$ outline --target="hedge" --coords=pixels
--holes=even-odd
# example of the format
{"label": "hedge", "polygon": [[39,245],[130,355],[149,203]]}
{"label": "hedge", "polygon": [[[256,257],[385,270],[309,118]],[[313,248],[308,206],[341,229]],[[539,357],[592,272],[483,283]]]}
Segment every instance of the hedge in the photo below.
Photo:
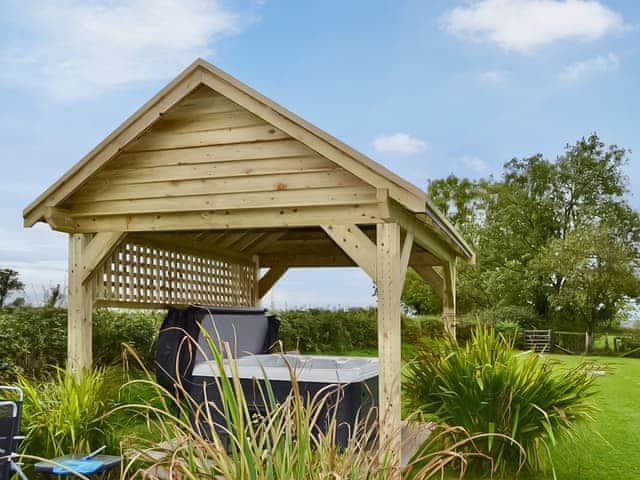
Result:
{"label": "hedge", "polygon": [[[0,309],[0,343],[2,350],[0,361],[0,381],[14,381],[17,373],[22,373],[29,377],[42,377],[51,372],[54,366],[64,365],[67,353],[67,309],[48,307],[16,307]],[[99,366],[109,365],[120,362],[122,358],[122,344],[126,342],[135,348],[146,365],[152,365],[156,335],[162,316],[161,312],[142,311],[136,312],[99,309],[94,312],[93,323],[93,348],[95,364]]]}
{"label": "hedge", "polygon": [[[377,310],[373,308],[355,308],[334,310],[315,308],[276,312],[281,320],[280,337],[285,351],[297,350],[303,353],[346,353],[352,351],[377,349]],[[441,318],[433,316],[421,316],[411,317],[403,315],[401,319],[401,334],[403,343],[416,345],[426,337],[442,337],[444,330]]]}
{"label": "hedge", "polygon": [[[53,367],[65,365],[67,337],[66,329],[67,319],[67,309],[47,307],[11,307],[0,309],[0,339],[3,354],[0,358],[0,381],[14,381],[18,372],[32,378],[44,377],[53,371]],[[377,314],[375,308],[357,308],[333,310],[315,308],[282,311],[276,312],[281,319],[280,337],[285,351],[298,350],[305,353],[327,353],[341,354],[353,351],[375,351],[377,347]],[[106,366],[119,363],[122,359],[122,344],[127,343],[135,349],[147,367],[153,366],[157,333],[164,311],[136,311],[97,309],[93,317],[93,349],[94,361],[97,366]],[[416,345],[426,338],[436,338],[443,334],[442,320],[434,316],[402,317],[402,340],[404,344]]]}

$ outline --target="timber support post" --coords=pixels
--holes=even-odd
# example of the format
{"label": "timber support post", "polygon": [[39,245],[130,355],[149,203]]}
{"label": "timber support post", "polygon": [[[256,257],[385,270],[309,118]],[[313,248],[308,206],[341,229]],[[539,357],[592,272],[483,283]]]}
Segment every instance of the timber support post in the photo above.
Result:
{"label": "timber support post", "polygon": [[401,457],[401,395],[400,382],[401,360],[401,307],[400,303],[403,280],[402,276],[400,228],[396,223],[377,224],[376,284],[377,288],[378,316],[379,385],[379,428],[380,444],[390,456],[391,474],[390,479],[401,479],[400,461]]}
{"label": "timber support post", "polygon": [[448,262],[443,266],[444,278],[444,289],[442,298],[443,312],[443,321],[445,330],[452,338],[456,338],[456,266],[455,262]]}
{"label": "timber support post", "polygon": [[68,256],[69,260],[68,273],[68,339],[67,354],[68,362],[67,366],[77,378],[86,370],[90,369],[92,365],[92,322],[93,300],[93,282],[83,282],[83,254],[92,238],[90,234],[69,234],[69,249]]}

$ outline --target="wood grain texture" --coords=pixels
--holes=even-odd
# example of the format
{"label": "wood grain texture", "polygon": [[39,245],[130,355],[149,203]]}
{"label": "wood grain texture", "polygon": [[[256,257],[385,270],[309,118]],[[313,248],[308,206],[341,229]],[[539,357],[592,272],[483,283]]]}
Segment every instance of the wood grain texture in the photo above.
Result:
{"label": "wood grain texture", "polygon": [[323,229],[339,248],[343,250],[358,265],[367,273],[374,282],[376,281],[376,246],[360,229],[357,225],[330,225],[322,225]]}
{"label": "wood grain texture", "polygon": [[369,186],[356,186],[351,188],[331,187],[306,189],[302,192],[298,190],[288,190],[268,192],[247,192],[222,194],[188,195],[179,197],[179,201],[173,197],[165,198],[110,200],[74,204],[67,209],[71,217],[81,217],[107,215],[146,213],[173,213],[187,211],[248,209],[318,206],[371,204],[375,203],[375,194]]}
{"label": "wood grain texture", "polygon": [[60,203],[89,178],[100,169],[138,135],[153,124],[160,116],[202,83],[202,75],[194,70],[187,69],[138,110],[60,178],[25,208],[23,214],[25,225],[30,227],[44,215],[44,208]]}
{"label": "wood grain texture", "polygon": [[73,233],[108,232],[116,231],[125,232],[147,232],[236,229],[291,227],[308,227],[326,224],[374,224],[383,222],[379,206],[375,204],[368,205],[355,205],[265,209],[241,210],[217,210],[197,212],[187,212],[158,214],[115,215],[69,218],[65,212],[56,212],[56,223],[52,223],[52,228]]}
{"label": "wood grain texture", "polygon": [[456,263],[455,260],[444,264],[443,269],[443,275],[444,279],[443,286],[443,318],[445,329],[451,337],[456,338]]}
{"label": "wood grain texture", "polygon": [[93,283],[83,284],[83,255],[91,239],[91,234],[70,234],[69,239],[68,264],[68,324],[67,353],[68,367],[78,379],[84,372],[92,367],[92,322],[93,300]]}
{"label": "wood grain texture", "polygon": [[432,266],[424,265],[420,264],[416,264],[411,266],[417,274],[430,286],[435,294],[442,300],[444,293],[444,281],[443,277],[434,270]]}
{"label": "wood grain texture", "polygon": [[[132,200],[154,198],[161,198],[216,194],[260,192],[276,192],[288,190],[302,190],[331,187],[351,187],[361,185],[360,181],[350,173],[340,169],[329,169],[331,170],[298,173],[236,177],[218,178],[118,185],[112,185],[106,182],[102,184],[92,184],[82,188],[74,197],[74,202],[79,203],[113,200]],[[304,197],[304,191],[298,194]]]}
{"label": "wood grain texture", "polygon": [[428,226],[420,220],[411,212],[393,200],[389,200],[388,204],[390,217],[401,225],[403,229],[413,235],[414,242],[436,257],[443,262],[452,261],[457,255],[461,255],[462,253],[454,249],[454,246],[449,244],[443,240]]}
{"label": "wood grain texture", "polygon": [[[23,213],[25,225],[29,226],[42,219],[49,221],[47,208],[67,208],[75,203],[64,204],[81,186],[91,182],[91,177],[103,170],[129,169],[130,161],[136,158],[149,162],[135,167],[176,165],[180,166],[191,162],[209,164],[221,159],[213,151],[221,153],[223,148],[230,157],[249,159],[268,158],[273,152],[260,156],[259,149],[274,143],[276,150],[294,144],[299,151],[296,155],[308,155],[312,152],[334,163],[361,180],[363,184],[387,191],[390,197],[412,212],[425,215],[430,228],[444,235],[445,242],[464,246],[446,220],[434,210],[423,192],[373,161],[212,65],[199,59],[134,114],[57,182],[27,207]],[[129,172],[119,176],[112,176],[112,187],[116,188],[119,182],[125,185],[138,185],[155,181],[178,182],[218,176],[204,167],[196,171]],[[53,218],[52,225],[60,225],[63,217]],[[281,152],[270,158],[289,156],[290,152]],[[100,186],[94,186],[87,191],[101,192]],[[469,258],[469,251],[463,248],[465,257]],[[95,202],[86,197],[84,203]]]}
{"label": "wood grain texture", "polygon": [[103,260],[124,238],[125,234],[121,232],[99,232],[92,238],[83,251],[81,268],[82,270],[82,282],[86,283],[93,274],[98,266]]}
{"label": "wood grain texture", "polygon": [[296,140],[290,139],[279,141],[257,142],[238,144],[186,148],[151,152],[128,153],[124,152],[108,164],[109,169],[128,168],[134,166],[138,168],[145,167],[182,165],[194,165],[202,163],[228,162],[242,160],[256,160],[274,158],[301,157],[316,156],[315,152]]}
{"label": "wood grain texture", "polygon": [[269,124],[258,125],[258,126],[231,128],[219,130],[210,130],[195,132],[183,133],[161,132],[150,132],[130,144],[125,151],[129,152],[149,151],[206,146],[221,145],[261,141],[279,140],[289,138],[287,134]]}
{"label": "wood grain texture", "polygon": [[260,299],[264,297],[271,289],[276,282],[285,274],[288,269],[287,266],[280,265],[271,267],[259,280],[258,295]]}
{"label": "wood grain texture", "polygon": [[96,301],[101,305],[147,308],[158,305],[178,305],[201,304],[228,306],[255,306],[257,295],[256,271],[257,265],[254,258],[250,258],[246,263],[238,263],[225,258],[201,255],[182,245],[176,244],[167,244],[171,248],[163,248],[157,243],[140,242],[134,237],[129,237],[99,266],[95,285]]}
{"label": "wood grain texture", "polygon": [[283,174],[310,171],[337,169],[336,165],[318,156],[304,156],[302,157],[288,157],[254,160],[239,160],[235,161],[174,165],[165,165],[153,167],[137,167],[135,163],[129,164],[127,168],[115,169],[108,169],[94,177],[91,183],[99,183],[103,182],[111,185],[145,183],[194,179],[236,177],[244,177],[269,174]]}
{"label": "wood grain texture", "polygon": [[379,375],[379,388],[380,442],[391,456],[390,463],[392,469],[390,478],[401,479],[400,459],[401,455],[401,395],[400,386],[401,364],[401,296],[402,291],[400,226],[395,223],[382,223],[377,226],[377,267],[378,333]]}
{"label": "wood grain texture", "polygon": [[400,264],[400,276],[403,287],[404,286],[407,270],[410,260],[413,248],[413,233],[408,232],[405,236],[402,246]]}

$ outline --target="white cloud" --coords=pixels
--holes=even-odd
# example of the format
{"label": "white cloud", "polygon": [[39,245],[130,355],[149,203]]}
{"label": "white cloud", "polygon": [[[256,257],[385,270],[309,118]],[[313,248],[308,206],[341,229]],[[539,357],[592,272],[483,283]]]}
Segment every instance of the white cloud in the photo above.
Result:
{"label": "white cloud", "polygon": [[586,60],[575,62],[565,67],[559,74],[561,80],[571,83],[577,82],[592,74],[609,72],[617,70],[619,67],[620,61],[618,56],[610,52],[607,56],[597,56]]}
{"label": "white cloud", "polygon": [[407,155],[415,154],[423,151],[428,148],[427,142],[403,132],[399,132],[388,135],[381,135],[374,139],[373,144],[375,150],[380,153],[389,153]]}
{"label": "white cloud", "polygon": [[13,21],[18,27],[9,37],[0,51],[0,79],[15,85],[25,85],[39,89],[55,99],[64,100],[92,97],[127,84],[170,78],[198,57],[212,54],[212,46],[219,37],[239,32],[244,20],[241,16],[222,6],[218,0],[99,0],[95,2],[80,0],[46,0],[38,3],[28,2],[13,4]]}
{"label": "white cloud", "polygon": [[613,31],[621,29],[624,24],[621,15],[608,8],[598,1],[592,0],[483,0],[471,2],[448,11],[442,17],[442,25],[445,30],[460,37],[474,41],[493,43],[507,51],[527,52],[560,40],[568,39],[595,40]]}
{"label": "white cloud", "polygon": [[460,159],[461,163],[466,167],[476,173],[480,175],[485,175],[490,173],[491,169],[489,165],[485,161],[478,157],[470,156],[465,156]]}
{"label": "white cloud", "polygon": [[508,72],[504,70],[489,70],[479,73],[478,77],[482,83],[493,86],[501,86],[506,84],[508,80]]}

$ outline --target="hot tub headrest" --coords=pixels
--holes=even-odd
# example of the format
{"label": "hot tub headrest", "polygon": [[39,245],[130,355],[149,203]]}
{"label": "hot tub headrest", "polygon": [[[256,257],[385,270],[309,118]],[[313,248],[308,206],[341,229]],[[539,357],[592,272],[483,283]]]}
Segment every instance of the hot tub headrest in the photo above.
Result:
{"label": "hot tub headrest", "polygon": [[[224,354],[222,343],[228,343],[232,356],[237,358],[252,354],[260,354],[270,347],[265,345],[269,326],[269,319],[264,309],[252,308],[237,308],[198,306],[193,308],[202,308],[202,316],[200,322],[202,329],[206,331],[218,350]],[[198,339],[199,348],[196,357],[195,363],[213,359],[207,336],[200,332]]]}

